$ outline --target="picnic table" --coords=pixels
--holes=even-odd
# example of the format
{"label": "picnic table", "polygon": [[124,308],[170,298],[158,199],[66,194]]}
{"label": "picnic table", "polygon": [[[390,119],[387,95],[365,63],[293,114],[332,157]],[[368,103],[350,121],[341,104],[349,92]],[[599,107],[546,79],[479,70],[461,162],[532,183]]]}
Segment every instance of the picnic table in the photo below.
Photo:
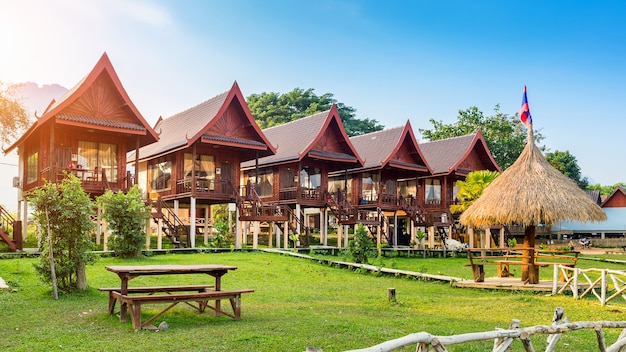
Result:
{"label": "picnic table", "polygon": [[[466,265],[472,267],[475,282],[484,282],[484,265],[497,265],[497,277],[507,277],[512,276],[510,269],[510,265],[528,266],[531,274],[532,278],[521,276],[523,281],[530,283],[538,283],[531,280],[533,278],[538,281],[539,273],[539,268],[554,265],[562,265],[570,267],[574,267],[577,261],[580,252],[576,251],[527,248],[498,248],[499,254],[493,254],[494,249],[471,248],[467,248],[467,254],[470,263]],[[491,253],[490,255],[485,254],[488,249]]]}
{"label": "picnic table", "polygon": [[[121,281],[120,287],[106,288],[100,288],[100,290],[109,292],[109,313],[114,314],[116,302],[120,302],[120,319],[122,323],[126,322],[129,309],[133,327],[137,330],[141,329],[179,303],[184,302],[202,312],[207,308],[214,310],[217,316],[224,314],[237,320],[240,318],[241,294],[255,291],[251,289],[235,290],[221,290],[221,278],[230,271],[238,269],[234,266],[215,264],[202,264],[200,265],[152,265],[130,266],[105,266],[106,270],[116,273]],[[129,287],[129,281],[140,276],[169,275],[179,275],[183,274],[207,274],[214,278],[214,284],[196,285],[161,286],[141,287]],[[141,304],[166,303],[170,305],[145,322],[141,322]],[[221,310],[221,299],[230,300],[233,314]],[[216,301],[213,306],[209,305],[208,301]]]}

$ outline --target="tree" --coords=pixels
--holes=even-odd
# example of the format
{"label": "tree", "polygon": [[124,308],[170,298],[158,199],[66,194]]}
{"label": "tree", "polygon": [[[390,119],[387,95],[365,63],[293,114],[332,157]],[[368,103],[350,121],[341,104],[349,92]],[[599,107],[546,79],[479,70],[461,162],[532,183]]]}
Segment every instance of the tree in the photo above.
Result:
{"label": "tree", "polygon": [[28,202],[33,204],[35,209],[34,216],[43,238],[48,240],[43,241],[42,251],[39,261],[35,267],[43,282],[59,282],[58,287],[63,291],[68,292],[75,288],[86,289],[85,265],[95,261],[95,257],[91,251],[93,246],[89,235],[94,227],[91,217],[93,210],[93,204],[88,194],[84,192],[79,179],[73,175],[69,175],[59,184],[47,182],[27,195]]}
{"label": "tree", "polygon": [[471,206],[480,196],[485,188],[494,180],[499,176],[499,173],[495,171],[485,170],[477,170],[469,173],[464,181],[457,181],[458,191],[457,195],[461,203],[457,204],[451,205],[450,209],[452,213],[461,213]]}
{"label": "tree", "polygon": [[333,103],[336,105],[348,136],[353,136],[372,132],[382,130],[383,126],[379,124],[377,120],[373,119],[356,119],[356,109],[342,103],[338,103],[331,93],[326,93],[318,97],[312,88],[305,90],[297,87],[293,91],[283,94],[272,92],[265,92],[258,94],[252,94],[246,98],[249,109],[257,122],[262,129],[278,125],[330,109]]}
{"label": "tree", "polygon": [[142,199],[141,192],[136,184],[126,194],[121,191],[115,193],[109,190],[97,199],[102,204],[104,210],[103,217],[108,222],[108,226],[113,236],[111,247],[114,252],[121,257],[127,258],[140,256],[141,247],[145,240],[145,235],[146,221],[150,215],[150,208],[146,205]]}
{"label": "tree", "polygon": [[0,142],[9,144],[16,139],[22,131],[27,129],[30,125],[30,121],[21,101],[17,96],[16,91],[17,86],[6,86],[0,81]]}
{"label": "tree", "polygon": [[367,263],[369,257],[373,257],[376,253],[375,251],[374,244],[367,232],[367,230],[363,224],[359,224],[355,232],[354,239],[349,242],[348,248],[348,252],[350,256],[355,263]]}
{"label": "tree", "polygon": [[[451,124],[444,124],[441,120],[437,121],[433,119],[429,120],[433,126],[433,129],[418,129],[424,138],[432,141],[475,133],[478,129],[481,131],[494,158],[497,163],[503,170],[512,165],[521,153],[527,140],[527,132],[520,120],[519,120],[517,112],[513,117],[500,112],[500,107],[496,104],[493,116],[486,116],[476,107],[471,107],[465,110],[459,110],[456,122]],[[536,130],[534,134],[535,141],[539,142],[545,138]]]}
{"label": "tree", "polygon": [[626,183],[622,182],[615,183],[617,184],[607,186],[603,186],[599,183],[595,184],[586,186],[586,190],[599,190],[601,195],[606,196],[610,195],[617,187],[621,187],[626,188]]}
{"label": "tree", "polygon": [[588,178],[581,176],[581,171],[577,161],[576,157],[568,151],[560,151],[556,150],[558,151],[546,153],[545,158],[551,165],[562,173],[570,178],[577,183],[580,188],[586,189],[589,184]]}

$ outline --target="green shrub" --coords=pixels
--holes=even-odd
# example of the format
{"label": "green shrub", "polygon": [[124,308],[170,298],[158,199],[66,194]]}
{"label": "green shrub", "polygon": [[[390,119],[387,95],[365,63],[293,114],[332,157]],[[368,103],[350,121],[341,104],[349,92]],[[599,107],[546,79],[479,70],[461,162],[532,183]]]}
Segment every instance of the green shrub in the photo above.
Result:
{"label": "green shrub", "polygon": [[146,221],[150,215],[150,209],[143,201],[138,187],[135,185],[125,195],[121,190],[116,193],[109,190],[103,195],[97,198],[104,208],[103,217],[107,222],[113,238],[111,241],[111,249],[119,256],[125,258],[140,256],[142,245],[145,241],[146,232],[145,234]]}
{"label": "green shrub", "polygon": [[374,257],[376,254],[375,247],[363,224],[359,224],[357,229],[353,240],[349,241],[348,252],[352,260],[357,263],[367,263],[369,257]]}
{"label": "green shrub", "polygon": [[[66,292],[76,288],[85,288],[86,280],[83,274],[86,265],[95,262],[95,257],[90,251],[94,248],[89,235],[95,224],[90,220],[93,212],[93,204],[88,194],[84,192],[79,179],[72,175],[68,175],[60,184],[46,182],[42,187],[36,189],[27,195],[27,199],[34,207],[34,217],[38,225],[42,242],[42,251],[38,261],[35,265],[36,270],[43,282],[56,283],[57,288]],[[51,267],[50,256],[53,260],[56,280],[53,280]]]}

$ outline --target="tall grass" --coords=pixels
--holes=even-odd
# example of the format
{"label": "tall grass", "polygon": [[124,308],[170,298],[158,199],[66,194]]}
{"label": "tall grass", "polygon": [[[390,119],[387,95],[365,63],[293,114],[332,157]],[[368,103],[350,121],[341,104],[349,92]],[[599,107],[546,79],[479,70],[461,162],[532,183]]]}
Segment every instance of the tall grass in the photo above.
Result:
{"label": "tall grass", "polygon": [[[50,287],[38,281],[32,265],[36,259],[22,259],[0,260],[0,274],[14,290],[0,293],[0,309],[3,318],[0,324],[0,350],[23,351],[304,351],[307,346],[316,346],[327,352],[365,347],[420,331],[443,335],[492,330],[496,327],[506,328],[512,318],[522,319],[522,326],[549,324],[556,306],[563,307],[571,321],[623,320],[626,307],[620,303],[603,307],[595,300],[576,300],[567,296],[550,297],[544,294],[454,288],[446,284],[359,273],[292,257],[258,252],[214,254],[172,254],[129,260],[102,258],[87,271],[90,289],[84,292],[62,295],[58,301],[53,300]],[[162,264],[214,263],[235,265],[239,269],[226,275],[222,280],[223,288],[254,288],[255,292],[242,297],[242,318],[239,322],[226,317],[215,317],[209,312],[199,314],[183,304],[178,306],[154,322],[166,321],[170,328],[156,332],[145,330],[134,332],[130,323],[122,324],[117,316],[109,316],[107,312],[107,295],[96,288],[120,285],[117,276],[103,269],[107,265]],[[422,267],[428,272],[445,272],[447,267],[459,267],[471,272],[459,259],[394,258],[388,265]],[[141,277],[131,281],[131,286],[211,283],[211,277],[203,275]],[[578,331],[565,334],[559,342],[560,350],[588,351],[596,347],[594,331]],[[491,350],[493,342],[483,342],[448,347],[450,351],[480,351]],[[386,294],[389,287],[396,288],[397,302],[387,302]],[[537,338],[532,341],[538,350],[545,346],[545,338]],[[613,341],[620,331],[607,331],[607,341]],[[142,310],[146,316],[157,311],[148,306]],[[517,345],[515,351],[521,351],[521,345]]]}

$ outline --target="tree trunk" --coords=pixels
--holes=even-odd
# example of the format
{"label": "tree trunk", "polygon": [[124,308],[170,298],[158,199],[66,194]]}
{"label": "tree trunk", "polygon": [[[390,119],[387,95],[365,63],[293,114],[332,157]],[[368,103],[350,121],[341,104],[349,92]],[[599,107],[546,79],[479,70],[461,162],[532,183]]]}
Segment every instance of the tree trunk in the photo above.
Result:
{"label": "tree trunk", "polygon": [[76,273],[77,277],[77,288],[81,290],[86,290],[88,287],[87,283],[86,272],[85,263],[82,263],[81,267],[78,269]]}

